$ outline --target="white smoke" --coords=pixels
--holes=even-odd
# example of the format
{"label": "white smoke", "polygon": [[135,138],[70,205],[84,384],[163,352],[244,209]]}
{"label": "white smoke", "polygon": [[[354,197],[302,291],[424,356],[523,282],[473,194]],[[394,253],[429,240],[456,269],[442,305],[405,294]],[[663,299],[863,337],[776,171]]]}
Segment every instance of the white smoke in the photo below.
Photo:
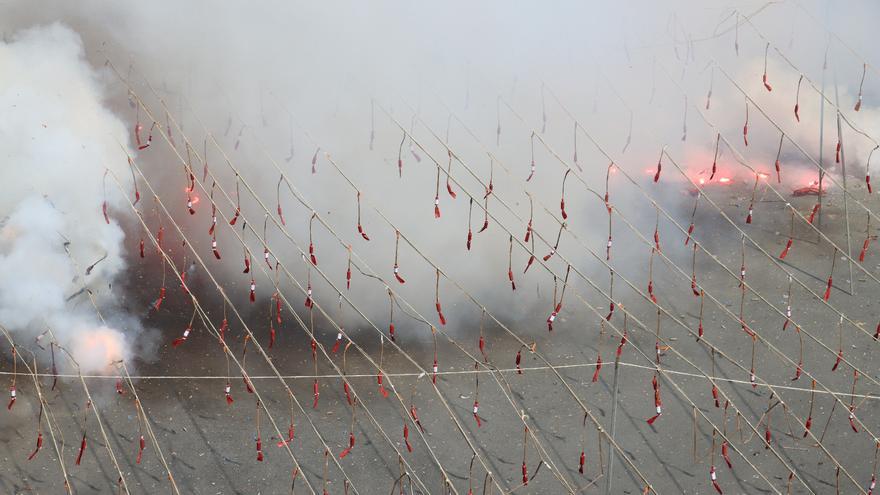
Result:
{"label": "white smoke", "polygon": [[[102,178],[108,168],[122,178],[127,175],[125,154],[119,143],[128,142],[125,125],[104,106],[104,90],[100,75],[85,61],[81,37],[68,27],[57,24],[18,31],[9,43],[0,43],[0,107],[0,153],[2,157],[0,188],[0,283],[0,320],[19,344],[30,344],[50,328],[59,345],[70,351],[84,372],[104,372],[112,361],[131,357],[134,333],[141,330],[133,320],[115,329],[103,324],[88,299],[88,291],[94,295],[109,321],[116,321],[117,296],[111,284],[126,267],[121,252],[124,233],[112,215],[123,212],[120,192],[109,173],[105,181],[111,223],[104,222]],[[45,346],[50,339],[47,335],[41,340]]]}

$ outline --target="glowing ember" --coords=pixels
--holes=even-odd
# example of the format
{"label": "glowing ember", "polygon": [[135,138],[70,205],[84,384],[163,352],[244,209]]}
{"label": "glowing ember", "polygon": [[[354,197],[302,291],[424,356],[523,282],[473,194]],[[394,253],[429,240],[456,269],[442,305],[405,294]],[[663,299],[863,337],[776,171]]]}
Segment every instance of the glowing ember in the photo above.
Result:
{"label": "glowing ember", "polygon": [[715,179],[711,179],[702,175],[700,171],[700,177],[693,179],[697,186],[697,187],[689,187],[689,194],[694,195],[698,194],[699,190],[705,187],[712,187],[713,185],[724,186],[730,186],[734,182],[732,178],[728,177],[716,177]]}
{"label": "glowing ember", "polygon": [[189,194],[193,192],[193,188],[188,187],[184,187],[184,191],[189,197],[193,205],[198,204],[200,200],[199,196],[195,194]]}
{"label": "glowing ember", "polygon": [[729,185],[733,183],[733,178],[725,176],[723,177],[717,177],[713,179],[705,176],[702,171],[701,171],[696,178],[692,180],[701,186],[707,185],[706,186],[714,184],[719,185]]}

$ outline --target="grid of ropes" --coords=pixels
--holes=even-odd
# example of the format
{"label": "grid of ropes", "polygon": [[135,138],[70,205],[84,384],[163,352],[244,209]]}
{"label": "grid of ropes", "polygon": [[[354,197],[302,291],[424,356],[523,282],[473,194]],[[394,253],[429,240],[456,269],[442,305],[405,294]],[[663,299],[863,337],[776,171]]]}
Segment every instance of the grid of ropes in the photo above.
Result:
{"label": "grid of ropes", "polygon": [[[250,191],[252,191],[251,187],[244,182],[246,188]],[[552,461],[548,459],[547,462],[548,466],[552,466]],[[423,321],[428,321],[425,318],[419,315],[419,318]],[[532,437],[535,442],[540,446],[540,444],[537,440],[536,438]],[[477,363],[477,359],[472,356],[473,355],[469,356]],[[269,212],[265,207],[264,207],[265,212],[268,216]],[[528,429],[528,427],[526,427],[527,434],[531,435],[531,434]],[[236,177],[240,177],[239,173],[240,172],[236,171]],[[305,255],[305,253],[301,248],[300,250],[302,255]],[[301,287],[299,287],[305,291],[309,290],[307,289]],[[415,312],[414,307],[413,309],[410,305],[410,309]],[[255,232],[254,231],[255,235],[260,235]],[[229,165],[232,166],[231,162]],[[434,373],[435,371],[436,373],[436,367],[435,369]],[[375,329],[378,331],[378,328]]]}
{"label": "grid of ropes", "polygon": [[[576,385],[560,373],[561,369],[594,368],[594,383],[603,365],[601,350],[594,363],[555,362],[531,336],[514,330],[497,309],[493,312],[475,290],[450,274],[454,271],[444,262],[431,258],[421,238],[392,219],[280,100],[278,104],[316,150],[312,159],[312,172],[320,155],[352,190],[357,202],[357,237],[370,240],[361,221],[362,204],[385,224],[395,241],[393,278],[381,276],[328,215],[321,214],[270,152],[253,128],[242,119],[235,150],[246,130],[249,140],[279,175],[275,210],[248,177],[256,173],[251,167],[240,166],[191,107],[189,116],[196,119],[204,132],[204,153],[201,153],[166,102],[144,77],[143,83],[161,108],[153,109],[128,78],[107,61],[140,111],[152,122],[149,142],[155,129],[184,170],[188,210],[195,212],[190,195],[200,190],[203,198],[210,198],[211,224],[209,233],[211,253],[219,262],[229,246],[218,246],[216,229],[224,228],[233,234],[234,249],[243,253],[251,307],[264,298],[256,296],[264,281],[273,289],[269,302],[267,339],[260,337],[244,313],[247,303],[228,294],[218,270],[199,249],[196,234],[171,212],[179,209],[160,196],[154,179],[150,179],[137,159],[128,155],[136,198],[128,195],[122,178],[110,174],[162,263],[163,279],[158,301],[154,305],[157,312],[166,296],[165,271],[170,269],[194,311],[181,338],[174,340],[174,347],[184,344],[194,330],[195,317],[218,345],[227,364],[227,375],[130,376],[125,363],[114,363],[120,372],[117,376],[83,376],[71,354],[59,344],[48,328],[54,368],[51,373],[40,373],[34,355],[30,365],[5,327],[0,327],[13,351],[13,372],[0,372],[12,378],[10,407],[14,405],[17,370],[20,361],[33,379],[40,410],[37,422],[37,446],[31,457],[41,450],[43,422],[47,425],[68,493],[72,493],[58,423],[44,396],[40,378],[79,378],[86,398],[82,417],[82,437],[76,465],[86,450],[88,413],[92,412],[118,478],[115,489],[129,493],[126,478],[105,430],[104,421],[93,401],[86,379],[117,379],[117,392],[122,396],[126,387],[131,394],[139,429],[138,465],[145,447],[145,435],[151,441],[173,492],[180,493],[160,443],[151,426],[157,420],[149,416],[135,389],[135,380],[226,380],[226,401],[232,405],[230,368],[237,368],[248,395],[253,395],[257,461],[263,461],[261,418],[265,416],[291,461],[291,494],[298,478],[303,477],[308,492],[327,494],[331,475],[339,472],[345,493],[359,493],[364,481],[353,479],[347,472],[346,457],[356,451],[356,433],[362,438],[369,424],[401,468],[399,478],[389,480],[393,492],[407,481],[411,489],[432,493],[422,472],[407,455],[414,450],[410,442],[410,433],[419,437],[438,473],[443,493],[459,493],[438,440],[431,440],[419,418],[416,391],[426,387],[436,397],[451,427],[468,448],[467,493],[473,493],[475,462],[483,471],[483,493],[511,493],[527,485],[546,465],[559,487],[567,493],[585,492],[604,477],[610,484],[612,460],[619,460],[644,493],[657,492],[642,465],[650,459],[633,459]],[[413,116],[409,127],[376,99],[372,99],[370,148],[375,134],[375,109],[385,115],[393,132],[401,134],[396,167],[403,178],[403,149],[408,140],[411,154],[421,163],[420,154],[436,171],[434,216],[440,218],[441,178],[445,177],[447,192],[453,201],[457,190],[468,202],[468,250],[471,250],[471,212],[483,213],[483,226],[479,234],[492,223],[509,241],[508,277],[512,290],[517,290],[513,273],[514,246],[529,258],[523,274],[533,265],[544,272],[553,284],[553,305],[546,320],[549,332],[562,311],[566,293],[575,298],[604,334],[606,329],[618,340],[613,365],[648,371],[655,414],[646,420],[650,427],[663,420],[661,388],[666,389],[692,414],[695,460],[699,425],[706,425],[711,432],[709,481],[720,494],[720,477],[716,471],[716,437],[721,457],[732,470],[728,448],[773,493],[790,492],[794,480],[809,493],[817,492],[780,443],[771,439],[770,413],[781,408],[789,436],[810,438],[835,468],[839,490],[841,473],[860,493],[872,493],[880,442],[863,417],[860,405],[879,396],[855,392],[860,377],[876,386],[880,384],[870,371],[858,366],[856,359],[844,353],[844,330],[856,329],[855,336],[871,345],[878,337],[829,298],[833,287],[833,261],[824,293],[781,261],[791,246],[792,235],[782,255],[773,255],[686,172],[686,167],[664,145],[659,155],[654,183],[661,181],[662,164],[669,162],[697,193],[689,227],[664,206],[658,192],[651,193],[580,121],[546,82],[541,82],[541,105],[546,91],[573,122],[574,152],[572,161],[563,158],[545,138],[546,109],[540,132],[506,98],[498,96],[496,146],[501,145],[502,106],[520,123],[531,144],[532,160],[528,179],[517,179],[518,175],[482,142],[461,117],[455,115],[443,101],[451,123],[455,119],[489,159],[488,179],[450,143],[448,127],[445,139],[406,102]],[[785,204],[792,220],[792,233],[796,219],[832,251],[832,261],[840,257],[864,276],[880,286],[880,280],[862,262],[870,239],[870,218],[880,221],[867,204],[867,199],[847,189],[791,135],[715,59],[708,60],[746,101],[746,121],[742,138],[748,147],[748,108],[754,108],[780,132],[780,154],[785,139],[869,217],[863,256],[856,257],[813,222],[821,201],[807,216],[786,201],[786,195],[769,181],[760,182],[762,171],[704,113],[698,104],[688,105],[687,93],[661,62],[658,63],[673,85],[684,96],[686,109],[695,109],[703,122],[716,135],[716,150],[722,143],[734,155],[734,160],[756,178],[746,223],[750,223],[759,184]],[[475,379],[472,416],[478,428],[484,418],[478,400],[480,377],[487,376],[503,397],[522,435],[521,480],[495,471],[494,453],[464,422],[450,391],[442,389],[436,378],[466,375]],[[545,371],[557,378],[554,382],[583,416],[579,460],[567,457],[553,447],[553,437],[528,414],[528,405],[515,392],[511,379],[518,375]],[[347,438],[341,442],[348,447],[337,453],[331,446],[334,433],[303,406],[288,380],[309,380],[313,383],[313,410],[318,408],[323,379],[341,382],[351,419]],[[875,452],[870,489],[822,441],[838,404],[847,412],[851,429],[868,437]],[[608,240],[604,254],[567,228],[568,214],[565,208],[566,182],[571,175],[608,213]],[[271,354],[283,307],[308,339],[314,374],[282,374]],[[425,316],[398,288],[405,283],[397,260],[402,245],[416,255],[435,273],[436,318]],[[741,267],[730,267],[700,239],[694,220],[698,206],[705,205],[741,236]],[[626,276],[613,263],[612,225],[623,226],[650,256],[647,288]],[[440,288],[453,287],[481,318],[479,341],[464,343],[445,328]],[[767,333],[749,324],[745,312],[747,294],[792,327],[800,340],[800,357],[797,360],[784,352]],[[654,259],[660,260],[676,278],[689,285],[701,311],[697,329],[678,315],[653,279]],[[787,308],[778,307],[746,277],[746,242],[788,280]],[[657,212],[652,239],[637,227],[638,223],[615,204],[609,178],[613,169]],[[367,316],[368,311],[349,298],[352,267],[389,296],[390,325],[387,332]],[[703,334],[703,308],[706,301],[734,325],[740,327],[750,341],[750,358],[741,358],[723,347],[709,332]],[[535,167],[535,144],[539,144],[564,171],[558,215],[530,185],[532,177],[545,172]],[[794,283],[816,306],[839,320],[837,349],[822,341],[821,329],[791,314],[792,288]],[[407,351],[395,339],[393,317],[395,308],[416,322],[433,340],[433,363],[420,362],[414,351]],[[336,277],[318,265],[312,227],[317,223],[349,254],[344,290]],[[833,372],[842,365],[853,372],[851,391],[836,390],[823,382],[820,367],[804,363],[804,336],[834,360]],[[810,388],[773,383],[757,366],[756,349],[760,345],[812,381]],[[323,476],[310,478],[300,464],[301,458],[315,453],[293,453],[295,418],[304,418],[321,445],[318,461],[323,464]],[[515,368],[496,365],[483,345],[483,319],[488,319],[519,346],[513,358]],[[585,176],[577,155],[577,137],[583,134],[608,162],[605,191],[597,190]],[[724,302],[725,296],[712,290],[696,275],[698,254],[737,284],[740,296],[738,313]],[[735,414],[737,431],[742,421],[751,437],[763,438],[762,447],[788,477],[782,487],[774,480],[771,467],[755,461],[746,441],[736,441],[727,429],[730,415]],[[291,402],[288,432],[266,405],[255,380],[278,380]],[[398,416],[394,423],[402,423],[402,437],[389,433],[388,418],[382,418],[368,406],[365,379],[376,379],[381,396],[393,396]],[[309,227],[307,241],[295,238],[282,212],[282,184],[303,208]],[[775,52],[833,108],[838,118],[838,151],[842,142],[840,122],[876,145],[876,141],[847,117],[847,114],[793,64],[783,51],[773,45]],[[664,321],[690,336],[713,357],[710,372],[699,365],[664,331]],[[693,251],[691,267],[676,261],[668,249],[661,249],[660,221],[674,226],[688,252]],[[770,393],[765,410],[753,420],[750,405],[720,384],[763,387]],[[598,453],[594,477],[585,481],[573,476],[575,471],[583,475],[585,465],[585,431],[588,420],[596,431]],[[823,432],[818,436],[811,428],[815,393],[827,395],[834,401]],[[210,278],[210,293],[197,296],[186,284],[188,256]],[[691,386],[682,381],[688,377],[703,381],[710,387],[714,408],[699,405]],[[245,333],[239,355],[227,339],[227,307]],[[805,419],[790,406],[782,392],[810,393],[810,409]],[[250,346],[261,356],[273,374],[252,376],[245,357]],[[343,319],[346,308],[370,327],[370,337],[345,331]],[[409,372],[392,372],[382,363],[386,345],[408,362]],[[138,183],[144,186],[154,203],[157,227],[149,225],[139,200]],[[208,167],[208,149],[219,154],[235,183],[224,185],[220,174]],[[349,347],[374,369],[375,373],[348,373],[346,362]],[[614,294],[614,282],[623,283],[636,300],[649,306],[648,316]],[[329,351],[316,331],[316,315],[338,334]],[[165,224],[185,247],[181,269],[170,250]],[[768,91],[766,59],[771,44],[746,15],[736,12],[736,42],[742,17],[766,43],[764,84]],[[509,192],[494,188],[493,176],[497,166],[520,190]],[[54,364],[54,349],[66,355],[77,374],[57,374]],[[206,299],[218,296],[222,300],[224,317],[220,326],[213,322]],[[735,379],[716,375],[716,356],[749,379]],[[430,146],[415,130],[416,123],[446,151],[448,162],[438,158]],[[630,134],[635,110],[600,70],[609,89],[630,114]],[[536,205],[555,223],[548,228],[534,224],[534,208]],[[313,293],[313,271],[334,297],[319,297]],[[456,356],[439,356],[438,336],[459,352]],[[529,216],[520,213],[511,195],[528,198]],[[589,274],[597,265],[609,275],[607,287]],[[520,366],[523,350],[543,364],[539,366]],[[265,263],[253,262],[251,241],[262,248]],[[90,290],[83,284],[86,294],[100,320],[105,320]],[[607,314],[587,301],[597,295],[609,307]],[[241,207],[242,190],[256,206],[253,211]],[[281,253],[291,246],[299,260],[284,260]],[[638,363],[621,360],[623,353],[631,348]],[[306,269],[306,279],[294,275],[296,262]],[[283,242],[269,243],[269,225]],[[538,241],[550,252],[542,257],[535,250]],[[408,400],[401,381],[412,378]],[[465,360],[465,369],[440,369]],[[586,265],[575,253],[587,253],[593,261]],[[367,349],[378,340],[379,359]],[[305,309],[291,302],[294,297],[305,298]],[[571,276],[587,285],[587,292],[569,280]],[[609,449],[607,472],[601,445]],[[194,164],[205,164],[200,180]],[[140,256],[145,257],[144,237],[140,241]],[[549,262],[562,260],[564,271]],[[77,272],[82,272],[75,259],[70,259]],[[529,463],[529,450],[539,459]],[[319,365],[329,366],[330,371],[320,372]],[[657,322],[647,321],[655,312]]]}

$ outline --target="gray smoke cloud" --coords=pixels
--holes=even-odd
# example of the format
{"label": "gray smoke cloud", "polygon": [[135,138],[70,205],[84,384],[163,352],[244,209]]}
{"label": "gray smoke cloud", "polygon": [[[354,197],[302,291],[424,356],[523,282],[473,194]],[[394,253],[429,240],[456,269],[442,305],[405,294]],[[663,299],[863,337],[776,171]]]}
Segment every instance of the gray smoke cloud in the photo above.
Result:
{"label": "gray smoke cloud", "polygon": [[[104,287],[125,271],[123,251],[133,252],[138,229],[115,185],[110,188],[111,225],[106,227],[100,214],[101,178],[107,166],[126,178],[126,158],[114,141],[130,142],[135,121],[150,127],[147,117],[128,106],[126,87],[102,66],[109,57],[154,111],[159,125],[171,127],[178,152],[187,156],[181,136],[147,86],[150,81],[193,143],[192,154],[202,153],[207,131],[215,136],[243,176],[274,213],[278,176],[254,136],[319,213],[386,279],[392,279],[394,232],[366,204],[375,204],[434,261],[488,305],[504,303],[510,318],[542,320],[554,283],[549,275],[520,274],[528,255],[515,243],[513,265],[521,289],[512,301],[506,283],[509,238],[493,220],[486,234],[475,234],[473,252],[464,251],[469,203],[463,193],[455,201],[445,194],[445,174],[441,174],[440,220],[433,219],[436,171],[425,152],[405,139],[403,180],[398,178],[397,152],[403,134],[371,99],[393,114],[445,168],[447,153],[419,120],[446,138],[484,183],[492,170],[495,192],[523,219],[530,207],[521,182],[529,173],[531,131],[542,127],[542,113],[547,115],[546,141],[570,164],[573,152],[572,123],[550,95],[550,87],[630,174],[649,180],[662,141],[695,177],[711,163],[714,135],[689,108],[687,141],[682,142],[683,96],[659,67],[665,67],[699,105],[709,86],[709,57],[728,69],[775,119],[790,121],[794,101],[777,96],[792,94],[799,75],[771,54],[768,70],[774,93],[762,93],[764,43],[726,7],[680,2],[664,5],[637,1],[603,6],[575,3],[510,6],[501,2],[409,5],[390,2],[345,4],[212,2],[125,4],[46,2],[40,8],[16,3],[1,25],[15,38],[3,48],[23,66],[6,72],[30,74],[32,100],[22,100],[0,124],[11,129],[2,146],[34,144],[20,153],[3,196],[6,277],[23,282],[37,259],[56,259],[59,267],[35,282],[28,294],[58,294],[53,305],[60,319],[75,311],[63,300],[80,284],[56,238],[59,230],[70,239],[74,256],[84,264],[109,253],[88,278],[91,287]],[[197,188],[196,216],[185,214],[186,182],[177,158],[156,131],[153,145],[136,156],[211,268],[221,274],[234,298],[246,302],[248,278],[241,274],[241,248],[232,230],[221,227],[217,238],[224,262],[213,263],[206,229],[210,219],[205,192]],[[770,7],[755,22],[813,76],[824,52],[824,37],[802,35],[818,28],[803,15],[782,32],[767,27],[781,25],[792,10]],[[569,229],[600,254],[605,244],[604,206],[568,179]],[[433,316],[434,272],[404,243],[399,264],[408,284],[400,288],[424,315]],[[745,109],[743,98],[715,72],[711,118],[732,140],[741,135]],[[556,216],[564,168],[542,146],[536,146],[537,175],[526,188]],[[314,235],[319,264],[342,287],[348,251],[315,222]],[[788,131],[818,155],[818,97],[803,85],[800,123]],[[771,170],[779,136],[752,109],[750,157]],[[16,306],[46,297],[27,298],[18,288],[4,288],[0,294],[13,327],[39,330],[43,304],[22,312]],[[851,15],[877,8],[863,2],[858,8],[829,11],[829,27],[846,26],[855,46],[869,38],[868,15]],[[383,289],[355,274],[352,288],[364,288],[353,299],[377,322],[387,319],[388,301]],[[281,200],[290,232],[302,249],[308,246],[310,213],[283,188]],[[585,181],[602,192],[607,160],[580,135],[577,148]],[[644,232],[652,228],[655,212],[639,207],[640,195],[618,180],[613,198]],[[860,68],[841,53],[833,53],[843,107],[854,101]],[[307,266],[270,220],[268,242],[301,281],[307,279]],[[355,234],[356,193],[331,168],[323,153],[328,152],[364,193],[363,224],[372,240],[364,242]],[[234,195],[234,173],[210,144],[206,157],[222,188]],[[474,312],[444,279],[440,291],[448,317]],[[491,197],[488,207],[519,239],[524,233],[523,224]],[[535,226],[552,244],[558,225],[536,204]],[[261,235],[263,209],[244,192],[242,210]],[[863,165],[871,145],[853,137],[847,152],[856,170]],[[580,246],[566,240],[560,251],[580,266],[593,261]],[[454,162],[452,172],[472,194],[482,197],[482,185]],[[826,108],[825,164],[833,162],[833,113]],[[858,117],[870,132],[877,130],[876,108],[866,102]],[[336,292],[312,273],[317,298],[331,302]],[[616,259],[644,258],[644,250],[618,243]],[[255,264],[261,262],[262,245],[244,231]],[[448,107],[464,120],[483,144],[477,144],[449,113]],[[261,299],[272,293],[270,277],[256,277]],[[322,145],[313,175],[310,164],[316,150],[299,123]],[[217,190],[218,209],[230,217],[234,206]],[[689,214],[690,199],[679,205],[672,194],[674,210],[683,219]],[[57,132],[58,143],[48,147],[31,139]],[[482,209],[474,206],[471,227],[477,232],[483,221]],[[739,180],[751,180],[732,161],[724,167]],[[513,173],[509,178],[497,162],[492,169],[485,146]],[[125,240],[114,218],[122,219],[132,237]],[[70,25],[18,30],[59,20]],[[59,112],[68,119],[34,127]],[[876,94],[877,86],[869,77],[864,94]],[[786,150],[785,155],[804,167],[808,162]],[[632,144],[622,152],[632,118]],[[566,267],[555,257],[550,262],[558,274]],[[824,12],[820,1],[806,4],[813,12]],[[793,185],[812,177],[806,173],[790,178]],[[612,95],[621,92],[633,114]],[[371,122],[375,122],[373,150],[369,148]],[[550,248],[539,243],[535,254],[540,257]],[[740,53],[733,53],[734,36],[738,36]],[[60,78],[53,66],[70,69]],[[7,98],[25,97],[6,89]]]}
{"label": "gray smoke cloud", "polygon": [[[18,31],[11,40],[0,45],[0,68],[7,76],[0,83],[0,107],[4,108],[0,124],[0,153],[4,160],[0,213],[0,280],[0,322],[28,345],[50,327],[60,345],[69,350],[85,372],[104,371],[112,360],[128,359],[141,328],[135,318],[118,318],[119,302],[109,288],[127,268],[122,251],[124,231],[112,216],[108,225],[102,214],[102,177],[108,168],[118,174],[127,174],[122,144],[128,141],[126,126],[107,106],[103,79],[85,60],[83,46],[76,32],[58,23]],[[109,324],[102,323],[82,292],[84,286],[107,312]],[[122,205],[111,195],[108,210]]]}

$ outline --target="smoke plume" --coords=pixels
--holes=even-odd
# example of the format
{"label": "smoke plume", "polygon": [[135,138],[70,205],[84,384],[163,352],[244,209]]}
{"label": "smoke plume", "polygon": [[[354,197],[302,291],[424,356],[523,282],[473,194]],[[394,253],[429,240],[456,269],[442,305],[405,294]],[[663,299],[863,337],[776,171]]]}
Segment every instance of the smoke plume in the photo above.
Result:
{"label": "smoke plume", "polygon": [[[108,195],[108,225],[102,213],[104,194],[102,177],[108,169],[122,178],[128,173],[123,148],[128,139],[125,125],[106,107],[104,79],[86,62],[81,38],[67,26],[54,24],[18,31],[10,41],[0,44],[0,70],[6,75],[0,82],[0,150],[4,169],[0,199],[0,277],[0,322],[25,344],[39,339],[46,345],[50,339],[45,332],[50,329],[58,344],[69,351],[85,373],[104,371],[112,361],[131,358],[133,346],[141,329],[135,318],[121,317],[111,286],[127,269],[122,253],[123,231],[114,217],[119,195]],[[103,310],[107,323],[101,321],[88,299],[90,293]]]}

